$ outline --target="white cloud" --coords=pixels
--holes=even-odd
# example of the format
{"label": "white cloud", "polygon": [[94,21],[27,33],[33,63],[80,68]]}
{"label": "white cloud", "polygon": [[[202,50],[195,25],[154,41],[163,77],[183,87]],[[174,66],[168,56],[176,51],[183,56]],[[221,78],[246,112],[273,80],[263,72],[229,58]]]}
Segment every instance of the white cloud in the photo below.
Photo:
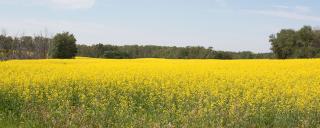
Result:
{"label": "white cloud", "polygon": [[291,19],[298,20],[315,21],[320,21],[320,16],[313,15],[312,16],[311,11],[312,13],[311,8],[310,8],[306,6],[297,6],[293,7],[280,5],[274,5],[276,6],[272,6],[272,9],[260,10],[246,10],[247,12],[256,14],[260,14],[264,15],[277,17]]}
{"label": "white cloud", "polygon": [[218,5],[223,7],[227,6],[227,1],[225,0],[215,0],[215,1]]}
{"label": "white cloud", "polygon": [[301,5],[297,6],[291,7],[290,6],[280,5],[275,5],[271,7],[276,10],[280,10],[284,11],[287,10],[285,11],[290,11],[302,13],[307,13],[311,12],[311,8],[306,6],[299,6]]}
{"label": "white cloud", "polygon": [[0,0],[0,5],[4,6],[7,5],[15,5],[24,6],[35,7],[44,6],[52,8],[65,9],[87,9],[92,8],[95,4],[96,0],[16,0],[4,1]]}
{"label": "white cloud", "polygon": [[311,9],[309,7],[305,6],[296,6],[295,9],[297,11],[306,13],[311,12]]}
{"label": "white cloud", "polygon": [[289,9],[290,7],[282,5],[274,5],[271,7],[278,9]]}
{"label": "white cloud", "polygon": [[51,4],[56,7],[61,8],[79,9],[84,9],[93,7],[95,3],[95,0],[48,0],[49,4]]}
{"label": "white cloud", "polygon": [[286,11],[276,10],[250,10],[249,12],[257,14],[260,14],[265,15],[278,17],[292,19],[299,20],[316,21],[320,21],[320,16],[316,16],[310,15],[302,14],[295,12]]}

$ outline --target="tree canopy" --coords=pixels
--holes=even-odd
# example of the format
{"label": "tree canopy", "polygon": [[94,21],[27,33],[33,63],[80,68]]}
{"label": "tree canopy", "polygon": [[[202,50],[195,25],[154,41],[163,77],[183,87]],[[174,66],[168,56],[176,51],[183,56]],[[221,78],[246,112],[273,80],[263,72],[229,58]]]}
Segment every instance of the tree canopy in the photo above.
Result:
{"label": "tree canopy", "polygon": [[70,34],[69,32],[65,32],[63,33],[59,33],[54,36],[53,39],[49,52],[50,57],[52,58],[67,59],[74,58],[77,54],[76,40],[73,34]]}
{"label": "tree canopy", "polygon": [[271,35],[270,37],[270,41],[272,46],[271,50],[275,53],[276,57],[281,59],[294,58],[311,58],[320,57],[320,31],[318,30],[314,30],[309,26],[305,26],[299,30],[287,29],[282,29],[279,33]]}

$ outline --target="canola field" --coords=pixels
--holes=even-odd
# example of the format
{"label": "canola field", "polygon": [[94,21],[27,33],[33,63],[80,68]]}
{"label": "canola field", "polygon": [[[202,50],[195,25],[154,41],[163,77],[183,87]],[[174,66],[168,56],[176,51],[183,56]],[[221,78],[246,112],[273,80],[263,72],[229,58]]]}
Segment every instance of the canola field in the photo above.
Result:
{"label": "canola field", "polygon": [[73,60],[16,60],[0,62],[0,123],[1,127],[57,127],[61,128],[78,127],[88,128],[111,127],[196,127],[320,127],[320,59],[294,60],[178,60],[156,59],[144,59],[122,60],[78,58]]}

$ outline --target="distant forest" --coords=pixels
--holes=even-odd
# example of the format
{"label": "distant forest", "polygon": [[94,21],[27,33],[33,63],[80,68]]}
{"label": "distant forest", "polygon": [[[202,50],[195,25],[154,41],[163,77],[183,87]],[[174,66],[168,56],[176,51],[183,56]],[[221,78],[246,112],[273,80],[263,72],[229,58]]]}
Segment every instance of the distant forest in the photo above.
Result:
{"label": "distant forest", "polygon": [[256,59],[269,58],[273,58],[274,55],[271,53],[259,53],[259,54],[248,51],[238,52],[219,51],[215,51],[212,47],[207,48],[199,46],[176,47],[162,46],[147,45],[143,46],[135,45],[127,45],[121,46],[109,45],[98,44],[94,45],[77,45],[78,51],[78,56],[90,57],[99,58],[114,58],[118,59],[129,58],[157,58],[180,59]]}
{"label": "distant forest", "polygon": [[[298,30],[288,29],[283,29],[279,32],[270,36],[269,40],[271,44],[272,53],[255,53],[248,51],[239,52],[223,51],[219,51],[215,50],[211,47],[208,48],[200,46],[177,47],[146,45],[128,45],[120,46],[104,44],[84,45],[75,45],[76,40],[72,34],[66,33],[58,33],[55,37],[51,38],[40,36],[29,36],[13,37],[4,34],[0,36],[0,60],[19,59],[37,59],[54,58],[68,54],[72,56],[76,55],[78,56],[98,58],[128,59],[137,58],[157,58],[180,59],[271,59],[276,58],[280,59],[299,58],[320,58],[320,31],[309,26],[305,26]],[[55,56],[50,55],[50,49],[53,49]]]}

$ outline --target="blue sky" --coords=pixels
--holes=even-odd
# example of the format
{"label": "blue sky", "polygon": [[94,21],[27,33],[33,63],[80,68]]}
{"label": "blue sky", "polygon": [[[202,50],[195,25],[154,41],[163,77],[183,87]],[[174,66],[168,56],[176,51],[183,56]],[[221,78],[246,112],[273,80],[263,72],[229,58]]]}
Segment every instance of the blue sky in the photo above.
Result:
{"label": "blue sky", "polygon": [[320,26],[320,0],[0,0],[0,29],[11,35],[19,36],[24,35],[34,35],[47,33],[48,37],[57,32],[68,31],[74,33],[78,40],[78,44],[106,43],[120,45],[128,44],[182,46],[211,46],[218,50],[242,51],[247,50],[258,52],[268,52],[270,48],[270,44],[268,41],[268,35],[278,32],[281,28],[290,28],[297,29],[305,25],[310,25],[316,27]]}

